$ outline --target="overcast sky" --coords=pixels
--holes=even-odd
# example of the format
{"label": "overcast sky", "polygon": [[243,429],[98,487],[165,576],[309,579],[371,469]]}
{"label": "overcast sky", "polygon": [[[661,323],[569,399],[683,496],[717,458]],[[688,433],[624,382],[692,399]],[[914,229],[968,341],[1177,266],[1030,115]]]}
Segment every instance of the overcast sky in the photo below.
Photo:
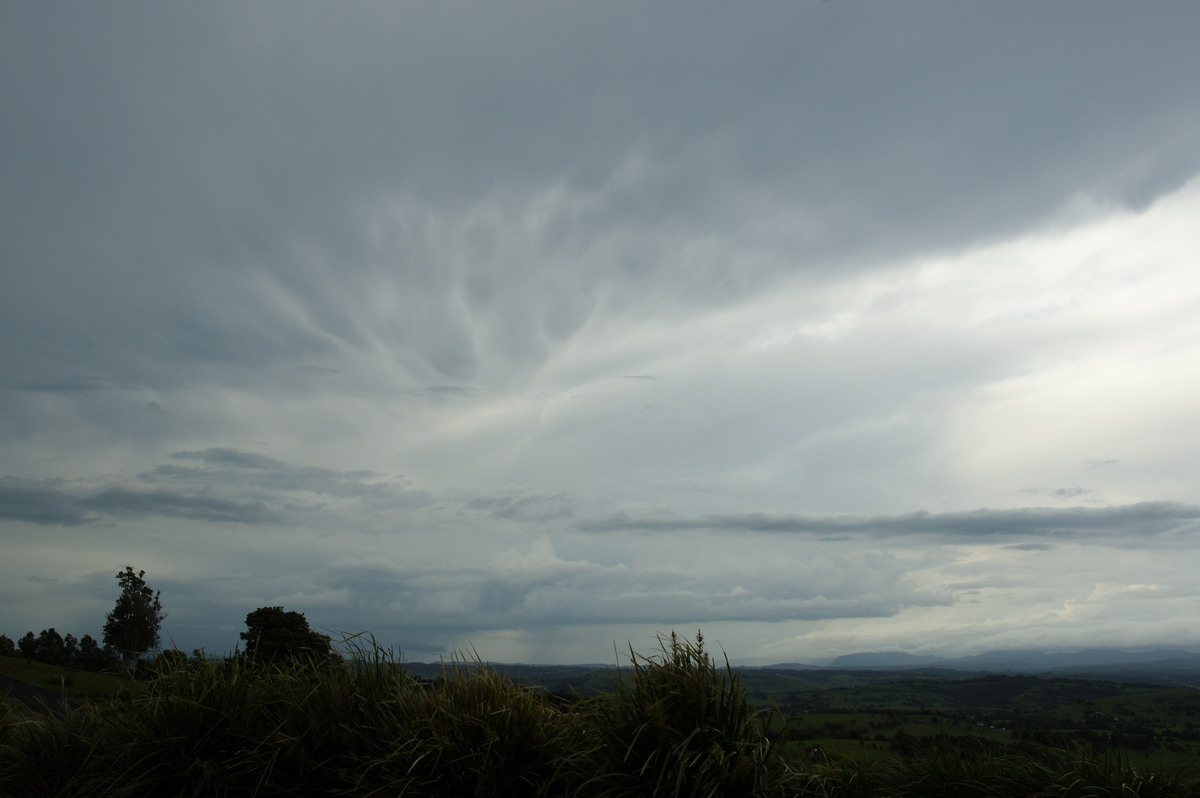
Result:
{"label": "overcast sky", "polygon": [[854,650],[956,655],[1014,647],[1200,645],[1200,53],[1196,2],[786,2],[0,3],[0,632],[99,633],[127,563],[163,594],[165,644],[230,651],[251,609],[281,604],[327,632],[366,630],[413,661],[471,649],[494,661],[615,663],[628,643],[648,651],[656,633],[703,631],[738,663],[817,662]]}

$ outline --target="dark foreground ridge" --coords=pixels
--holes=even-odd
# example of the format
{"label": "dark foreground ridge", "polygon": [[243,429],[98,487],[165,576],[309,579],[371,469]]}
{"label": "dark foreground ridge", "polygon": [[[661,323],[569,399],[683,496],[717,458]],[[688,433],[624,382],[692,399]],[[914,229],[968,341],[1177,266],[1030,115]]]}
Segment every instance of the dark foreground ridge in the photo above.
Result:
{"label": "dark foreground ridge", "polygon": [[[1200,796],[1200,689],[1023,674],[969,674],[937,669],[735,669],[714,661],[702,644],[670,636],[649,657],[634,653],[625,667],[489,666],[480,662],[437,664],[429,678],[380,650],[359,650],[347,661],[318,657],[297,660],[161,656],[109,697],[85,696],[70,711],[29,713],[11,701],[0,701],[0,795],[87,798],[178,795],[263,796],[432,796],[753,798],[970,796],[974,798],[1082,797],[1163,798]],[[571,679],[588,689],[552,690],[550,677]],[[0,663],[18,667],[22,661],[0,657]]]}

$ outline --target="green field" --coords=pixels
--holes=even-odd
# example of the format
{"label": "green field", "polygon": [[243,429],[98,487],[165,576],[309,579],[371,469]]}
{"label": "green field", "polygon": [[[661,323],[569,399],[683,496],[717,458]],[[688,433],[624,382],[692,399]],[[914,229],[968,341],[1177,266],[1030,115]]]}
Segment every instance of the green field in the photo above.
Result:
{"label": "green field", "polygon": [[57,690],[69,695],[115,696],[123,692],[136,692],[144,687],[137,683],[113,674],[97,673],[27,661],[21,658],[0,656],[0,675],[40,688]]}
{"label": "green field", "polygon": [[1094,753],[1119,755],[1142,767],[1200,775],[1200,691],[1188,688],[1110,681],[1011,675],[989,675],[954,679],[898,674],[874,675],[868,683],[792,691],[771,676],[759,682],[749,673],[744,680],[758,699],[786,707],[787,739],[842,755],[875,760],[886,754],[905,753],[913,744],[997,748],[1019,754],[1042,748],[1059,749],[1075,746]]}

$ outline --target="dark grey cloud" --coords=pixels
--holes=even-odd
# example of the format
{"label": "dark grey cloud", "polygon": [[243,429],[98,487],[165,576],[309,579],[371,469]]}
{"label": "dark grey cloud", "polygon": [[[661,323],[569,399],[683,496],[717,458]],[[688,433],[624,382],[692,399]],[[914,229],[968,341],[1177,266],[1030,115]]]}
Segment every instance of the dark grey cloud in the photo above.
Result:
{"label": "dark grey cloud", "polygon": [[853,534],[888,536],[920,535],[976,541],[1019,535],[1034,535],[1085,540],[1092,536],[1108,537],[1119,535],[1163,535],[1200,531],[1200,507],[1174,502],[1142,502],[1118,507],[1024,508],[1004,510],[983,509],[966,512],[931,513],[925,512],[885,516],[798,515],[757,513],[715,514],[696,518],[653,516],[636,517],[624,514],[579,523],[577,527],[586,532],[642,531],[651,532],[682,532],[711,530],[838,537]]}
{"label": "dark grey cloud", "polygon": [[183,451],[173,452],[171,456],[178,459],[184,459],[197,460],[211,465],[260,470],[286,470],[287,466],[283,462],[265,455],[224,447],[215,447],[200,451]]}
{"label": "dark grey cloud", "polygon": [[948,606],[950,598],[903,585],[902,570],[887,567],[870,569],[870,573],[815,576],[811,580],[733,573],[704,577],[658,568],[603,567],[579,563],[562,563],[543,569],[465,568],[451,570],[400,568],[372,565],[335,566],[326,573],[329,586],[348,594],[350,606],[382,614],[403,610],[413,628],[471,631],[502,628],[534,628],[547,625],[682,624],[697,622],[818,620],[834,618],[889,618],[909,606]]}
{"label": "dark grey cloud", "polygon": [[470,500],[465,506],[470,510],[487,513],[499,519],[529,522],[543,522],[571,518],[574,514],[573,502],[565,494],[547,495],[530,495],[515,494],[480,497]]}
{"label": "dark grey cloud", "polygon": [[1026,488],[1021,490],[1022,493],[1046,495],[1056,498],[1070,499],[1094,493],[1091,489],[1083,487],[1063,487],[1054,489],[1040,488]]}
{"label": "dark grey cloud", "polygon": [[65,495],[61,489],[62,480],[37,480],[15,477],[0,477],[0,518],[28,522],[41,525],[76,526],[91,522],[95,519],[75,500]]}
{"label": "dark grey cloud", "polygon": [[428,499],[423,492],[406,490],[402,480],[364,470],[348,471],[294,466],[266,455],[225,447],[215,447],[203,450],[174,452],[172,458],[202,463],[202,468],[163,464],[120,485],[111,484],[97,488],[94,481],[71,483],[64,480],[37,480],[15,477],[0,478],[0,516],[45,525],[75,526],[98,521],[105,517],[128,518],[151,516],[187,518],[217,523],[230,522],[251,525],[278,524],[321,507],[316,498],[329,497],[363,501],[373,509],[422,506]]}
{"label": "dark grey cloud", "polygon": [[103,378],[79,374],[80,375],[65,375],[55,378],[50,378],[25,382],[10,382],[5,387],[15,390],[33,393],[62,394],[74,394],[87,392],[112,390],[118,386],[111,381]]}
{"label": "dark grey cloud", "polygon": [[408,489],[403,477],[376,473],[368,470],[339,471],[325,468],[293,465],[265,455],[227,447],[215,447],[204,450],[172,452],[171,457],[177,460],[198,462],[199,467],[164,464],[138,476],[146,483],[172,482],[199,485],[241,492],[256,491],[266,496],[276,497],[285,492],[300,492],[332,497],[368,500],[382,506],[416,506],[424,503],[427,497],[422,492]]}
{"label": "dark grey cloud", "polygon": [[[868,250],[900,256],[918,246],[950,246],[1035,220],[1088,185],[1139,207],[1200,169],[1192,116],[1200,59],[1187,36],[1196,9],[1148,15],[1118,3],[1038,5],[1013,9],[919,4],[904,11],[780,3],[749,13],[717,4],[550,8],[522,2],[501,10],[442,5],[261,10],[221,3],[186,9],[133,6],[100,10],[52,4],[5,9],[3,101],[11,121],[5,147],[4,262],[14,265],[2,318],[5,359],[22,385],[79,385],[79,376],[164,389],[187,381],[181,368],[209,370],[219,381],[286,387],[297,366],[335,368],[345,348],[389,347],[417,381],[443,376],[474,383],[496,357],[532,365],[594,314],[722,305],[796,271],[845,270]],[[773,208],[790,208],[812,232],[779,242],[792,258],[674,258],[696,236],[724,238],[737,250],[767,246],[745,235]],[[514,208],[557,186],[581,199],[534,209],[543,221],[526,235],[523,215],[490,218],[471,209],[492,194]],[[383,233],[362,209],[393,197],[412,198],[411,214]],[[380,284],[404,283],[390,318],[364,312]],[[437,219],[454,228],[457,250],[448,253]]]}
{"label": "dark grey cloud", "polygon": [[189,495],[163,490],[148,491],[108,488],[77,502],[85,509],[117,517],[140,516],[155,516],[189,518],[213,522],[229,522],[253,525],[282,522],[284,517],[261,502],[243,502],[211,496],[199,495]]}
{"label": "dark grey cloud", "polygon": [[191,494],[162,490],[151,490],[110,487],[95,491],[80,490],[82,486],[69,486],[58,480],[36,484],[26,480],[4,478],[0,488],[0,517],[43,525],[74,526],[98,522],[105,517],[130,518],[148,516],[188,518],[213,522],[232,522],[252,525],[281,523],[283,516],[262,502],[248,502],[199,494]]}
{"label": "dark grey cloud", "polygon": [[1050,495],[1059,498],[1073,498],[1091,493],[1091,490],[1083,487],[1072,487],[1070,488],[1060,488],[1050,491]]}

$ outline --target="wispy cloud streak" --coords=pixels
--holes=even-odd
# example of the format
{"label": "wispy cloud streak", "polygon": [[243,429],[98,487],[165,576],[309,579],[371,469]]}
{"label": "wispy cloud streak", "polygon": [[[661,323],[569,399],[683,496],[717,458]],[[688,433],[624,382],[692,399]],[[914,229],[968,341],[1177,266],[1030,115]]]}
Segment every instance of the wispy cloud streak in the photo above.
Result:
{"label": "wispy cloud streak", "polygon": [[1055,539],[1085,539],[1101,536],[1194,534],[1200,532],[1200,506],[1171,502],[1142,502],[1118,507],[1028,508],[939,513],[917,512],[907,514],[871,516],[755,513],[709,515],[693,518],[619,514],[577,524],[580,530],[596,533],[626,531],[677,533],[694,531],[746,532],[834,537],[848,535],[899,536],[926,536],[967,541],[978,541],[997,537],[1034,536]]}

